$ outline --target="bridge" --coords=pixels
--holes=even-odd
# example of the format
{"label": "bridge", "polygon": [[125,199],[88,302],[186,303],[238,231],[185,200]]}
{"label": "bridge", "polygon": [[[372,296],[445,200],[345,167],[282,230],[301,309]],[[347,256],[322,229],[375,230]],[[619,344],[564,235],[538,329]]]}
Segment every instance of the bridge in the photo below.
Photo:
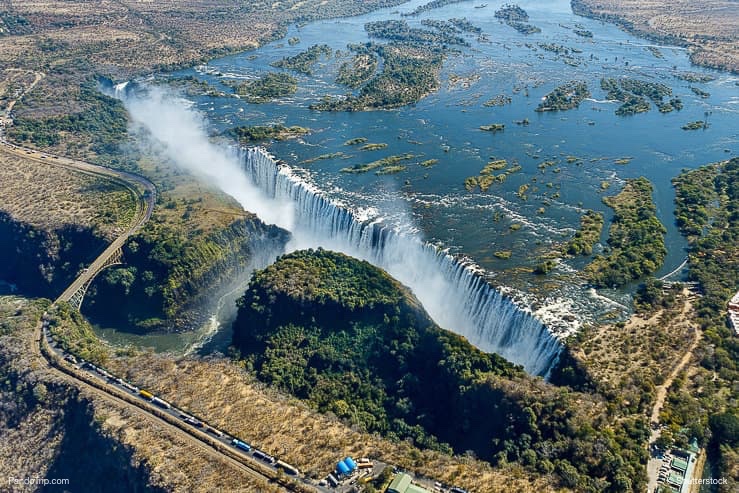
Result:
{"label": "bridge", "polygon": [[689,260],[689,256],[686,256],[680,265],[674,269],[674,270],[667,274],[659,278],[660,281],[665,281],[674,275],[680,272],[687,264]]}
{"label": "bridge", "polygon": [[107,267],[123,263],[122,247],[128,239],[132,235],[146,223],[151,216],[156,199],[156,188],[150,181],[139,175],[95,165],[89,163],[26,148],[9,143],[0,127],[0,145],[4,146],[4,151],[19,156],[26,160],[33,160],[49,166],[58,166],[109,181],[128,189],[138,198],[135,218],[127,229],[112,242],[65,290],[55,301],[56,304],[61,301],[68,302],[79,310],[87,290],[96,276]]}

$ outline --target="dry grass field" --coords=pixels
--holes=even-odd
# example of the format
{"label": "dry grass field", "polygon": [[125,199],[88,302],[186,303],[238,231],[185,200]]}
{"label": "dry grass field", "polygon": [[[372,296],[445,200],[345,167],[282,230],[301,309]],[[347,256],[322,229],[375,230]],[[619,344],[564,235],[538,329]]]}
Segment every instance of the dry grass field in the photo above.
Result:
{"label": "dry grass field", "polygon": [[575,351],[575,356],[583,362],[588,372],[602,392],[620,406],[633,412],[645,411],[655,398],[654,387],[662,384],[695,338],[695,323],[691,321],[693,307],[689,291],[685,290],[677,295],[673,306],[649,312],[647,319],[644,314],[634,314],[626,323],[600,326],[582,334],[582,341]]}
{"label": "dry grass field", "polygon": [[[72,476],[69,488],[73,491],[160,491],[205,493],[214,491],[274,493],[283,490],[255,479],[240,470],[229,467],[165,427],[126,406],[117,404],[77,385],[40,364],[31,348],[35,343],[33,329],[44,308],[43,304],[16,297],[0,297],[0,417],[12,420],[11,425],[6,427],[5,419],[0,419],[0,469],[6,477],[68,477],[75,471],[79,471],[78,477]],[[104,484],[105,480],[116,481],[127,480],[126,484]],[[68,470],[63,460],[71,460],[75,466]],[[24,405],[30,400],[35,402],[30,406]]]}
{"label": "dry grass field", "polygon": [[64,225],[72,224],[84,228],[97,229],[104,238],[111,239],[128,226],[136,213],[137,199],[129,189],[102,179],[63,168],[52,163],[53,158],[47,156],[48,164],[9,153],[0,145],[0,208],[9,214],[18,221],[30,224],[41,229],[52,230]]}
{"label": "dry grass field", "polygon": [[374,435],[353,430],[335,418],[317,413],[301,402],[266,387],[230,361],[222,358],[196,359],[175,359],[170,356],[145,353],[131,357],[111,359],[108,366],[138,385],[153,391],[204,419],[213,425],[293,464],[310,475],[321,477],[333,469],[337,460],[347,455],[357,457],[370,456],[448,483],[457,484],[477,493],[514,491],[522,493],[556,491],[548,477],[544,476],[535,477],[515,466],[493,469],[490,465],[470,457],[450,457],[435,452],[419,450],[407,442],[393,443]]}
{"label": "dry grass field", "polygon": [[692,62],[705,66],[719,68],[739,73],[739,3],[733,0],[572,0],[572,5],[576,12],[600,18],[608,17],[633,32],[670,42],[670,39],[679,41],[690,48]]}

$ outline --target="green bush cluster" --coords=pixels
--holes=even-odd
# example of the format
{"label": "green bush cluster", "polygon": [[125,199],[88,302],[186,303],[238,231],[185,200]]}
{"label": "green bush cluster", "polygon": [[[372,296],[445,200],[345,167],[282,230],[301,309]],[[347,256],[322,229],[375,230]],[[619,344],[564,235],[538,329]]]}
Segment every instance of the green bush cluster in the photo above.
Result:
{"label": "green bush cluster", "polygon": [[609,248],[605,255],[598,255],[585,269],[591,283],[598,287],[617,287],[642,278],[656,271],[661,265],[666,254],[664,237],[667,231],[656,216],[656,209],[652,197],[652,185],[645,177],[629,179],[621,192],[614,196],[606,197],[602,200],[614,210],[614,218],[609,231],[608,244]]}
{"label": "green bush cluster", "polygon": [[494,464],[516,463],[541,474],[556,474],[562,486],[589,492],[641,491],[645,483],[646,452],[642,446],[649,434],[645,418],[616,419],[581,403],[593,397],[533,379],[496,355],[482,353],[463,338],[439,328],[429,318],[409,291],[383,272],[365,262],[321,249],[290,253],[257,274],[239,303],[239,311],[234,327],[234,344],[247,365],[264,381],[305,400],[320,411],[331,412],[359,428],[393,438],[411,440],[418,446],[459,453],[468,451]]}

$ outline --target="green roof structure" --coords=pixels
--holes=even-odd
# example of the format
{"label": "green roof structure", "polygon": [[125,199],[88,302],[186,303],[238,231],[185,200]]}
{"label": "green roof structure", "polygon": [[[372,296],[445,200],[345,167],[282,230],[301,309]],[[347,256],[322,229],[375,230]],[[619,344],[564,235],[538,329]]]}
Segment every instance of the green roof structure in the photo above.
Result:
{"label": "green roof structure", "polygon": [[687,469],[689,463],[685,460],[677,457],[674,457],[671,462],[671,467],[684,473]]}
{"label": "green roof structure", "polygon": [[395,476],[386,491],[388,493],[430,493],[429,491],[417,485],[411,483],[411,478],[408,474],[400,473]]}

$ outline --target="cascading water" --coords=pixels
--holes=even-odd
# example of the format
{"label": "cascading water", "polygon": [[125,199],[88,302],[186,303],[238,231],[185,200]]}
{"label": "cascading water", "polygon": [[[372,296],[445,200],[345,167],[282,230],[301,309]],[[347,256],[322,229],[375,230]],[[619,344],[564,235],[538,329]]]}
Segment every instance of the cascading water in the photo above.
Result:
{"label": "cascading water", "polygon": [[529,373],[546,376],[556,361],[562,346],[558,340],[539,320],[494,289],[470,266],[428,243],[376,221],[361,221],[350,211],[329,200],[312,186],[295,175],[288,166],[282,165],[260,147],[242,150],[241,157],[246,174],[261,191],[278,202],[295,204],[293,231],[295,239],[294,248],[322,246],[360,258],[384,269],[401,282],[411,288],[429,314],[440,326],[464,336],[473,344],[487,352],[494,352],[515,363],[523,366]]}
{"label": "cascading water", "polygon": [[124,102],[134,122],[148,131],[142,137],[152,144],[157,144],[163,155],[181,167],[213,183],[263,220],[291,231],[294,236],[288,248],[324,247],[364,259],[385,270],[412,290],[430,315],[440,326],[464,336],[473,344],[487,352],[494,352],[523,367],[531,374],[546,376],[556,361],[562,347],[559,341],[538,319],[490,286],[473,267],[423,241],[417,236],[373,220],[361,220],[349,210],[329,200],[318,190],[260,148],[232,150],[215,144],[208,138],[203,117],[159,88],[146,86],[141,94],[137,93],[137,84],[110,84],[107,91]]}

